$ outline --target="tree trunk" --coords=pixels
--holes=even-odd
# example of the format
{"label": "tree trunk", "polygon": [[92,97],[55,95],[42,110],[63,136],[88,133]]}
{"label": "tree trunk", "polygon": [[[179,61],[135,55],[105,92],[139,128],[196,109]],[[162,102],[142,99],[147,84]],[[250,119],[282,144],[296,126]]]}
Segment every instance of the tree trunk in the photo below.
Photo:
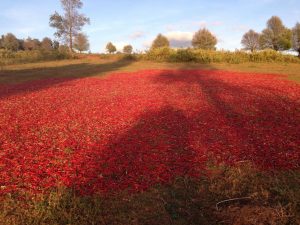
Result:
{"label": "tree trunk", "polygon": [[69,46],[70,52],[73,52],[73,40],[72,33],[71,30],[69,35],[70,41]]}

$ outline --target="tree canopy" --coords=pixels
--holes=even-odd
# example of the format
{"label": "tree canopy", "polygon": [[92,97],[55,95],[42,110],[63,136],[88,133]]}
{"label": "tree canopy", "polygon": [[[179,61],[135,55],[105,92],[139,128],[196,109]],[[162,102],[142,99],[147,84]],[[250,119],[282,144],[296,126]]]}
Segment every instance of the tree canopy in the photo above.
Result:
{"label": "tree canopy", "polygon": [[259,33],[258,33],[251,29],[246,33],[243,36],[241,43],[243,45],[244,49],[249,50],[252,52],[259,49],[259,40],[260,36]]}
{"label": "tree canopy", "polygon": [[162,35],[163,34],[158,34],[158,35],[154,41],[153,42],[151,47],[152,49],[166,47],[170,47],[170,44],[168,39],[166,39],[168,38]]}
{"label": "tree canopy", "polygon": [[75,38],[74,44],[74,48],[80,52],[80,53],[86,51],[88,51],[90,46],[89,43],[87,35],[83,34],[84,33],[79,33]]}
{"label": "tree canopy", "polygon": [[50,26],[56,29],[55,37],[61,38],[67,43],[68,43],[70,51],[73,51],[73,43],[74,39],[82,29],[83,26],[90,23],[90,20],[84,15],[79,13],[79,9],[81,9],[83,5],[83,3],[79,0],[61,0],[62,7],[64,11],[64,15],[60,15],[60,14],[56,12],[52,15],[50,17]]}
{"label": "tree canopy", "polygon": [[106,48],[107,52],[111,54],[117,51],[116,47],[110,42],[106,45]]}
{"label": "tree canopy", "polygon": [[292,33],[293,31],[292,38],[293,36],[292,41],[292,45],[293,49],[297,51],[298,53],[299,58],[300,56],[300,23],[296,23],[295,28],[294,26]]}
{"label": "tree canopy", "polygon": [[260,38],[260,42],[261,48],[265,49],[268,48],[276,50],[276,51],[290,49],[292,44],[291,39],[292,34],[291,30],[290,30],[284,26],[282,20],[277,16],[272,16],[267,22],[267,28],[263,30],[261,35]]}
{"label": "tree canopy", "polygon": [[126,45],[125,47],[124,45],[123,52],[126,54],[131,54],[133,50],[133,47],[130,45]]}
{"label": "tree canopy", "polygon": [[205,29],[200,29],[199,31],[195,33],[192,40],[192,44],[194,48],[204,49],[209,50],[214,50],[216,49],[217,39],[210,31],[204,28]]}
{"label": "tree canopy", "polygon": [[19,41],[16,37],[16,36],[11,33],[7,33],[9,34],[4,35],[2,40],[2,44],[1,44],[3,48],[5,48],[7,50],[16,51],[18,50],[20,45],[19,46]]}

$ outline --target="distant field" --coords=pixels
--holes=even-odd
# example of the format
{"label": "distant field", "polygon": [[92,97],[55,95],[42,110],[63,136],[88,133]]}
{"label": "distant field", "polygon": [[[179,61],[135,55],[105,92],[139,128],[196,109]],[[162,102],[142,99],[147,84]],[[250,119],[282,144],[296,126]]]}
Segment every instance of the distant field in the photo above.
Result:
{"label": "distant field", "polygon": [[93,56],[82,59],[67,60],[37,63],[14,65],[3,67],[2,72],[0,69],[0,83],[15,83],[29,80],[38,79],[60,77],[81,77],[102,76],[112,72],[132,72],[147,69],[198,69],[219,70],[243,72],[258,73],[263,73],[285,75],[288,79],[300,82],[300,64],[292,63],[243,63],[239,64],[217,63],[208,64],[186,63],[160,63],[148,61],[136,61],[112,59],[103,59]]}
{"label": "distant field", "polygon": [[7,224],[211,224],[280,224],[297,224],[300,220],[299,214],[300,156],[299,146],[300,114],[300,64],[176,64],[121,60],[105,60],[95,57],[82,59],[19,65],[4,67],[0,75],[0,196],[3,200],[0,206],[0,223]]}

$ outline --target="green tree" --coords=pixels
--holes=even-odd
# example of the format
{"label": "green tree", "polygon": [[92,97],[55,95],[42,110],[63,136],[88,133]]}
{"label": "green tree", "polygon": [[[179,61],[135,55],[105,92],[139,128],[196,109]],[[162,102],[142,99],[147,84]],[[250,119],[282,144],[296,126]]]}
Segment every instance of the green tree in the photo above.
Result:
{"label": "green tree", "polygon": [[170,47],[170,44],[168,39],[166,39],[168,38],[162,35],[163,34],[158,34],[158,36],[156,38],[153,42],[151,48],[153,49],[157,48]]}
{"label": "green tree", "polygon": [[64,11],[64,15],[61,15],[56,12],[54,14],[50,16],[50,26],[56,29],[57,30],[55,34],[56,37],[61,38],[67,43],[68,43],[70,51],[73,51],[73,45],[74,37],[81,31],[83,26],[90,23],[90,20],[84,15],[79,13],[78,10],[82,8],[83,4],[80,0],[61,0],[61,3]]}
{"label": "green tree", "polygon": [[86,51],[88,51],[90,47],[87,35],[83,34],[84,33],[79,33],[75,38],[74,44],[74,48],[80,52],[80,53]]}
{"label": "green tree", "polygon": [[293,29],[293,37],[292,35],[293,39],[292,37],[293,41],[293,45],[292,46],[294,50],[298,52],[298,56],[300,57],[300,23],[297,23]]}
{"label": "green tree", "polygon": [[279,17],[275,16],[272,16],[267,22],[267,28],[263,30],[261,35],[260,36],[260,42],[261,48],[265,49],[268,48],[276,50],[276,51],[281,50],[285,50],[291,48],[291,37],[292,33],[289,29],[284,26],[282,21]]}
{"label": "green tree", "polygon": [[8,50],[14,51],[18,51],[19,45],[19,40],[11,33],[6,34],[3,38],[2,43],[3,48],[7,49]]}
{"label": "green tree", "polygon": [[41,45],[41,49],[48,51],[54,50],[53,49],[53,43],[51,39],[47,37],[46,37],[42,40]]}
{"label": "green tree", "polygon": [[126,54],[131,54],[133,50],[133,47],[130,45],[126,45],[125,47],[124,45],[123,52]]}
{"label": "green tree", "polygon": [[107,52],[111,54],[117,51],[116,47],[110,42],[106,45],[106,48]]}
{"label": "green tree", "polygon": [[216,49],[217,39],[210,31],[204,28],[205,29],[200,29],[199,31],[195,33],[192,40],[192,44],[194,48],[210,50],[214,50]]}
{"label": "green tree", "polygon": [[244,47],[244,49],[249,50],[252,52],[259,49],[259,37],[260,37],[259,33],[258,33],[251,29],[246,33],[243,36],[241,43]]}

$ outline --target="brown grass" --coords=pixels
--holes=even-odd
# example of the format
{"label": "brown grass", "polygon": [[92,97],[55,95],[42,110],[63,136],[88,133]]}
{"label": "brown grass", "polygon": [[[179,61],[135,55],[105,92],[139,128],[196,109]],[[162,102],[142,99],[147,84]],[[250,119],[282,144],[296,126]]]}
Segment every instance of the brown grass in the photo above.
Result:
{"label": "brown grass", "polygon": [[300,64],[292,63],[243,63],[239,64],[217,63],[206,64],[192,63],[163,63],[147,61],[142,61],[124,60],[117,57],[107,58],[103,58],[100,56],[89,56],[78,59],[55,61],[39,63],[24,64],[5,66],[0,71],[0,83],[18,83],[38,79],[62,77],[73,77],[77,78],[91,76],[96,76],[100,77],[113,72],[128,72],[149,69],[198,69],[219,70],[256,73],[263,73],[285,75],[284,78],[298,82],[300,82]]}
{"label": "brown grass", "polygon": [[[300,173],[292,172],[283,172],[274,174],[258,171],[246,162],[233,168],[223,167],[213,168],[212,176],[194,180],[183,177],[179,178],[169,185],[157,186],[145,192],[134,194],[121,193],[108,196],[96,196],[80,197],[68,190],[64,189],[55,190],[48,195],[42,195],[35,198],[26,197],[25,201],[13,196],[8,196],[0,202],[0,224],[70,224],[74,225],[97,224],[130,224],[134,225],[143,224],[173,224],[177,225],[190,224],[200,224],[207,225],[216,224],[253,225],[268,224],[272,225],[299,224],[300,218]],[[219,205],[218,210],[215,205],[221,201],[235,197],[240,198],[250,196],[248,200],[232,201]]]}

